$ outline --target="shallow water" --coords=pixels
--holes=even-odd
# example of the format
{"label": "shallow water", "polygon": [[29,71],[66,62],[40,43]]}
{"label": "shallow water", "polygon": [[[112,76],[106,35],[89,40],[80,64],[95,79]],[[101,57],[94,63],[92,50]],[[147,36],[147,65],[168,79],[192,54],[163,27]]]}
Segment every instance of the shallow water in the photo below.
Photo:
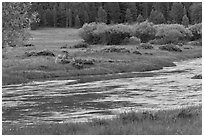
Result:
{"label": "shallow water", "polygon": [[[202,70],[202,63],[201,59],[194,59],[175,63],[177,66],[149,72],[144,72],[147,73],[152,74],[151,77],[145,75],[142,77],[124,78],[109,80],[98,81],[83,83],[78,83],[74,80],[60,80],[40,82],[34,82],[25,84],[11,85],[3,86],[2,99],[2,120],[4,124],[16,124],[20,126],[27,125],[46,123],[80,122],[90,120],[94,118],[109,118],[113,117],[117,114],[126,111],[136,111],[145,110],[172,109],[174,108],[202,104],[202,79],[191,79],[194,75],[201,74]],[[134,73],[142,74],[142,72],[136,72]]]}

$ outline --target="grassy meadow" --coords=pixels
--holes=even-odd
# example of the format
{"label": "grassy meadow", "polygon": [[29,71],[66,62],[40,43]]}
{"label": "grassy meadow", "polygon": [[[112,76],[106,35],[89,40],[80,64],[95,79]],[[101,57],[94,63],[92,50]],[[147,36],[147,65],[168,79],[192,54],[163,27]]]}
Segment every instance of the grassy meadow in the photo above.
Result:
{"label": "grassy meadow", "polygon": [[[105,75],[108,74],[112,74],[137,71],[139,72],[148,71],[164,68],[162,67],[167,66],[173,66],[175,61],[183,60],[188,59],[200,57],[202,56],[202,47],[200,46],[185,45],[181,47],[182,52],[171,52],[163,50],[160,50],[158,45],[153,45],[154,49],[144,49],[137,45],[129,44],[131,45],[112,45],[115,47],[120,48],[124,48],[130,51],[130,53],[104,52],[103,53],[103,49],[112,46],[102,45],[91,45],[87,48],[73,48],[73,44],[74,45],[82,41],[82,40],[78,35],[78,29],[52,28],[45,28],[37,30],[30,31],[32,39],[28,42],[34,45],[29,47],[10,47],[3,50],[2,57],[3,55],[2,64],[2,79],[3,85],[12,84],[16,84],[34,81],[43,81],[49,79],[82,79],[82,81],[89,81],[94,80],[109,79],[117,77],[113,75]],[[31,51],[40,51],[46,49],[54,53],[56,56],[62,53],[63,49],[64,50],[68,51],[70,56],[74,58],[89,59],[94,59],[95,63],[92,65],[84,65],[82,69],[78,69],[69,63],[67,64],[55,64],[55,57],[49,56],[32,56],[28,57],[25,53]],[[142,55],[136,54],[132,54],[136,50],[143,54]]]}

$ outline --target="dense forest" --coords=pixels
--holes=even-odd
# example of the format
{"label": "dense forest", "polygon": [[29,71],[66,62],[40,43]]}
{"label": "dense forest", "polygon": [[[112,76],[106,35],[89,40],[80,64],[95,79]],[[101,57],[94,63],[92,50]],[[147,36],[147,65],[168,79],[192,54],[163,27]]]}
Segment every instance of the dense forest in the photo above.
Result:
{"label": "dense forest", "polygon": [[84,23],[97,22],[103,22],[107,24],[125,23],[140,22],[147,20],[155,24],[168,23],[188,24],[202,23],[202,3],[196,2],[34,2],[31,6],[31,12],[36,12],[38,19],[37,21],[33,23],[33,26],[44,27],[73,27],[80,28]]}

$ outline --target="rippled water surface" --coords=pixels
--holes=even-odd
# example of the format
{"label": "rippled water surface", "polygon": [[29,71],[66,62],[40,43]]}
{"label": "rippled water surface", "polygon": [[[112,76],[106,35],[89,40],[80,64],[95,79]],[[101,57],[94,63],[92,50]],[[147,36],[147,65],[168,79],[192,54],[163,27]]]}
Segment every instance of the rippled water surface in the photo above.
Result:
{"label": "rippled water surface", "polygon": [[84,83],[78,83],[73,80],[63,80],[40,82],[34,82],[26,84],[12,85],[3,86],[2,101],[2,113],[3,111],[2,120],[4,124],[13,124],[24,125],[56,122],[60,123],[69,122],[86,121],[93,118],[107,118],[112,117],[121,112],[126,111],[135,110],[135,111],[147,109],[155,110],[160,109],[169,109],[189,105],[198,105],[202,103],[202,79],[191,79],[194,75],[201,74],[202,70],[201,59],[195,59],[193,60],[184,61],[176,63],[177,66],[165,68],[161,70],[146,72],[145,73],[153,74],[152,77],[148,76],[129,78],[125,78],[110,80],[99,81]]}

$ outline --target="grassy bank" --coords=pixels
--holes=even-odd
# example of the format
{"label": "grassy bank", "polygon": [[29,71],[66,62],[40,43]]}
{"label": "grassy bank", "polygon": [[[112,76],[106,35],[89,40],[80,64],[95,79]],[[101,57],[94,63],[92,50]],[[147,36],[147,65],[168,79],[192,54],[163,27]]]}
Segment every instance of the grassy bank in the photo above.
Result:
{"label": "grassy bank", "polygon": [[[33,38],[29,41],[36,46],[26,47],[15,47],[6,49],[6,51],[3,51],[2,70],[2,79],[3,85],[11,84],[15,84],[33,81],[41,81],[49,79],[76,79],[80,78],[82,81],[99,80],[104,78],[107,79],[116,78],[117,76],[112,75],[107,76],[106,74],[111,74],[129,72],[136,71],[140,72],[154,70],[169,66],[174,66],[173,62],[182,60],[195,58],[202,57],[202,46],[197,46],[185,45],[181,47],[182,52],[171,52],[159,49],[159,45],[153,45],[154,49],[144,49],[137,45],[118,45],[114,47],[120,48],[124,48],[130,51],[130,53],[104,52],[103,53],[103,49],[111,46],[103,45],[91,45],[87,48],[72,48],[75,44],[81,41],[78,35],[78,30],[74,29],[66,29],[43,29],[34,31],[30,31]],[[71,64],[55,64],[55,57],[49,56],[35,56],[27,57],[25,53],[31,51],[38,51],[46,49],[54,53],[56,56],[62,53],[62,50],[67,50],[71,56],[75,58],[90,59],[94,59],[95,61],[93,65],[84,65],[83,69],[78,69]],[[132,53],[136,50],[140,52],[142,55]],[[90,77],[91,74],[97,77]],[[65,46],[65,49],[60,48]]]}
{"label": "grassy bank", "polygon": [[196,106],[194,107],[183,108],[171,110],[163,110],[152,112],[154,111],[138,112],[139,113],[134,112],[124,113],[120,115],[116,118],[109,120],[104,120],[96,119],[92,122],[80,123],[48,124],[40,125],[28,126],[20,128],[19,126],[9,126],[3,125],[2,131],[3,135],[19,135],[23,134],[30,135],[55,135],[66,134],[77,135],[75,134],[82,135],[86,134],[105,135],[125,135],[132,134],[137,135],[135,134],[142,135],[202,135],[202,106]]}

